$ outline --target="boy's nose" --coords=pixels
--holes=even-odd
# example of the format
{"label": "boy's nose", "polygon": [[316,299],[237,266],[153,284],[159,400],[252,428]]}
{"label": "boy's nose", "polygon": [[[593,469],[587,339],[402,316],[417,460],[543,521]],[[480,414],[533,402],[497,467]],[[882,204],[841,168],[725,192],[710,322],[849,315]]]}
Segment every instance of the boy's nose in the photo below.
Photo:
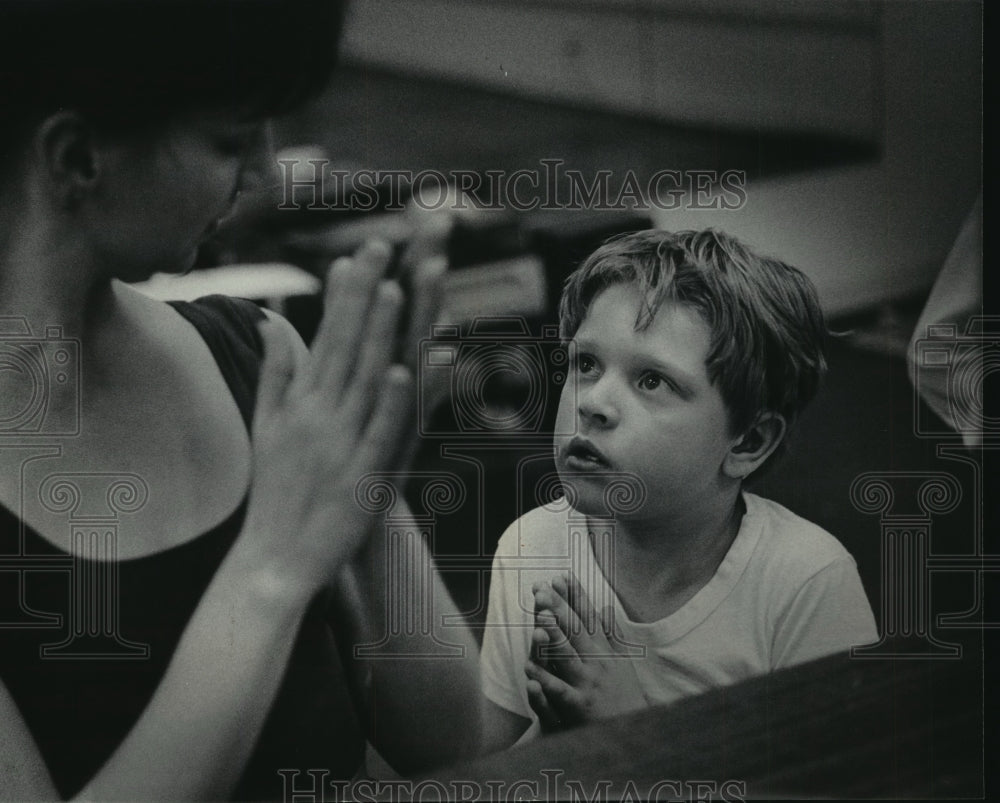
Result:
{"label": "boy's nose", "polygon": [[620,417],[617,401],[618,397],[612,383],[606,376],[578,388],[578,410],[581,418],[592,424],[601,428],[608,428],[616,426]]}

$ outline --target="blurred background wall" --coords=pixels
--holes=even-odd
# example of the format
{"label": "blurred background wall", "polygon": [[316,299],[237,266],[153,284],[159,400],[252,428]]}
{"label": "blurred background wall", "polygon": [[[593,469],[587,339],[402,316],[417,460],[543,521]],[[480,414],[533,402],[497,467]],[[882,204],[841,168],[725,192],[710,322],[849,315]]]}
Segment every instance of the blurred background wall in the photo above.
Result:
{"label": "blurred background wall", "polygon": [[724,124],[752,128],[832,131],[862,138],[877,137],[880,66],[879,10],[873,4],[853,2],[776,2],[772,0],[638,0],[535,1],[431,0],[365,0],[357,4],[346,41],[346,54],[354,60],[429,76],[452,79],[487,88],[635,114],[672,123]]}
{"label": "blurred background wall", "polygon": [[[815,279],[827,309],[837,315],[926,291],[978,190],[981,164],[981,4],[970,0],[891,0],[884,2],[828,0],[355,0],[343,50],[348,64],[445,82],[595,112],[613,112],[686,130],[738,132],[751,136],[774,134],[826,135],[846,155],[857,142],[873,145],[878,155],[864,164],[750,182],[745,206],[738,211],[663,213],[655,221],[671,228],[716,224],[803,268]],[[665,142],[658,164],[685,169],[712,165],[679,163]],[[836,156],[816,154],[818,164]]]}

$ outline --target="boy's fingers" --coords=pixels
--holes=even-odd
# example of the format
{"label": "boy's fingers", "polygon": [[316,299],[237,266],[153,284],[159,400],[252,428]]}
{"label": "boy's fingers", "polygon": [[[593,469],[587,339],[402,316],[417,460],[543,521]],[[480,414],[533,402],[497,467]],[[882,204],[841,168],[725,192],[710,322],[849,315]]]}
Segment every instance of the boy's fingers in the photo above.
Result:
{"label": "boy's fingers", "polygon": [[535,606],[535,627],[545,632],[548,640],[547,644],[540,645],[537,652],[540,658],[548,662],[558,662],[560,672],[570,678],[576,678],[581,670],[579,654],[581,646],[586,652],[586,645],[577,646],[573,639],[574,628],[579,635],[580,626],[578,622],[574,623],[571,618],[573,615],[564,602],[552,589],[548,582],[542,582],[534,594]]}
{"label": "boy's fingers", "polygon": [[578,713],[582,707],[581,695],[571,685],[554,675],[549,671],[529,661],[525,666],[525,672],[529,679],[538,683],[550,709],[555,713],[562,725],[570,724],[576,721]]}
{"label": "boy's fingers", "polygon": [[545,581],[539,581],[534,584],[532,589],[534,604],[534,608],[536,613],[542,610],[546,610],[551,614],[555,601],[555,597],[551,590],[549,583]]}
{"label": "boy's fingers", "polygon": [[590,633],[581,618],[569,604],[567,600],[568,594],[564,580],[557,576],[551,581],[548,597],[551,601],[550,608],[556,617],[560,628],[567,638],[578,656],[584,656],[594,654],[600,651],[599,645],[595,645]]}
{"label": "boy's fingers", "polygon": [[538,653],[540,659],[553,671],[564,677],[570,682],[575,682],[579,679],[582,669],[581,661],[568,639],[558,626],[550,621],[541,620],[536,617],[536,628],[543,630],[548,640],[546,644],[539,644]]}
{"label": "boy's fingers", "polygon": [[601,612],[600,620],[606,640],[611,649],[617,653],[623,653],[625,650],[625,645],[623,641],[616,632],[615,623],[615,619],[616,615],[613,606],[610,605],[603,608]]}
{"label": "boy's fingers", "polygon": [[590,636],[595,637],[601,632],[601,626],[595,609],[582,585],[574,572],[568,572],[553,580],[553,589],[563,597],[569,606],[576,614],[582,626]]}
{"label": "boy's fingers", "polygon": [[540,654],[544,647],[549,644],[549,638],[546,632],[542,627],[536,626],[532,632],[530,652],[530,659],[541,666],[545,666],[546,658]]}
{"label": "boy's fingers", "polygon": [[534,680],[528,680],[526,686],[529,703],[532,709],[538,717],[543,732],[549,732],[561,729],[563,724],[558,714],[549,703],[540,684]]}
{"label": "boy's fingers", "polygon": [[549,704],[540,684],[538,681],[528,679],[526,686],[530,706],[538,717],[543,730],[548,731],[554,730],[562,726],[559,717]]}

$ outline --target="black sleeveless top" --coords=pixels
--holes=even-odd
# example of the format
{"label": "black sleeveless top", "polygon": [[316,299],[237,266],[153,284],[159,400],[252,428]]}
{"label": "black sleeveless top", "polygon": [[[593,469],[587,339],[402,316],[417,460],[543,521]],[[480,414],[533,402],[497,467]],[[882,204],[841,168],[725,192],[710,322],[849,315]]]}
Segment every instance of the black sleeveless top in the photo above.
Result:
{"label": "black sleeveless top", "polygon": [[[0,678],[9,690],[38,745],[60,794],[70,798],[95,774],[136,722],[161,680],[180,637],[202,595],[240,529],[245,513],[245,500],[222,524],[189,541],[153,555],[110,563],[77,558],[46,541],[6,508],[0,505]],[[318,603],[305,617],[281,687],[254,752],[235,791],[234,799],[283,799],[283,776],[277,770],[328,770],[332,779],[354,777],[363,760],[364,742],[339,650]],[[195,326],[208,345],[249,429],[252,417],[262,345],[255,325],[264,315],[250,302],[212,295],[193,303],[171,302],[177,311]],[[82,607],[78,601],[87,594],[104,603]],[[67,518],[67,538],[74,524]]]}

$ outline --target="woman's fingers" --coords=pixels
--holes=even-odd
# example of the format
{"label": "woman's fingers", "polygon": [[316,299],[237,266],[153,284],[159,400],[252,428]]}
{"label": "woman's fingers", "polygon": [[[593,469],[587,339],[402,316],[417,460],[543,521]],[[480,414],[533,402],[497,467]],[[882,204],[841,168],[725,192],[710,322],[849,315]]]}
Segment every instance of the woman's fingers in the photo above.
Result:
{"label": "woman's fingers", "polygon": [[369,532],[369,527],[365,522],[368,514],[361,514],[362,518],[357,520],[362,508],[358,494],[361,481],[370,473],[386,469],[390,464],[398,448],[400,432],[406,421],[406,411],[411,406],[413,382],[407,368],[395,365],[379,373],[381,384],[373,412],[359,440],[350,447],[350,457],[335,475],[341,488],[351,492],[353,496],[343,499],[349,509],[342,509],[331,522],[329,532],[340,532],[341,547],[349,556],[360,548]]}
{"label": "woman's fingers", "polygon": [[401,288],[395,282],[382,281],[377,289],[368,328],[366,332],[353,376],[347,379],[343,402],[349,420],[359,420],[363,423],[381,393],[386,371],[393,359],[393,344],[399,315],[403,301]]}
{"label": "woman's fingers", "polygon": [[342,257],[333,261],[327,273],[322,318],[311,348],[313,383],[318,384],[321,380],[336,381],[346,375],[351,365],[346,358],[361,336],[367,320],[367,308],[376,284],[373,277],[365,276],[352,257]]}
{"label": "woman's fingers", "polygon": [[385,467],[395,454],[402,430],[409,422],[407,412],[411,406],[413,391],[412,375],[408,369],[399,365],[393,365],[381,373],[383,384],[379,391],[375,409],[369,421],[362,440],[358,447],[358,454],[362,462],[362,468],[358,480],[363,473]]}
{"label": "woman's fingers", "polygon": [[407,212],[407,216],[413,224],[413,229],[402,258],[403,268],[409,269],[432,257],[447,255],[448,246],[455,224],[455,219],[451,214],[440,210],[423,210],[418,207],[411,207]]}
{"label": "woman's fingers", "polygon": [[348,377],[353,373],[357,356],[367,335],[372,304],[391,255],[390,247],[378,240],[364,244],[353,258],[346,257],[335,260],[328,275],[323,318],[314,341],[312,362],[314,382],[325,393],[332,395],[334,403],[338,402]]}
{"label": "woman's fingers", "polygon": [[277,331],[277,326],[271,321],[266,319],[257,326],[264,345],[264,358],[261,365],[257,394],[257,403],[256,408],[260,417],[266,417],[281,401],[295,373],[295,361],[291,343]]}
{"label": "woman's fingers", "polygon": [[442,256],[426,258],[415,266],[410,276],[411,297],[409,315],[400,360],[416,370],[419,358],[419,344],[421,340],[429,337],[431,333],[431,326],[437,318],[443,294],[444,279],[447,269],[447,260]]}

